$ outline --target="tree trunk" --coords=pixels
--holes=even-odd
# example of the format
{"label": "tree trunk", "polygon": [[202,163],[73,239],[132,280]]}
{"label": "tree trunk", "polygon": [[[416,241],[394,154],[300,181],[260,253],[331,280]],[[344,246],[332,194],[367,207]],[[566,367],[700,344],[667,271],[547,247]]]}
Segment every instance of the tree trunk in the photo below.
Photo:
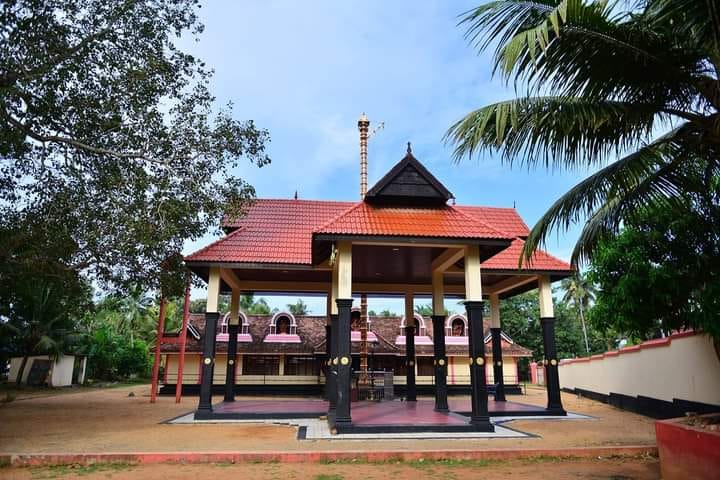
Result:
{"label": "tree trunk", "polygon": [[586,352],[588,353],[590,352],[589,347],[587,332],[584,316],[584,311],[582,303],[579,303],[579,310],[583,332],[585,345],[586,347]]}
{"label": "tree trunk", "polygon": [[20,387],[21,385],[24,372],[29,356],[27,354],[23,356],[23,359],[19,368],[18,374],[16,380],[16,386]]}

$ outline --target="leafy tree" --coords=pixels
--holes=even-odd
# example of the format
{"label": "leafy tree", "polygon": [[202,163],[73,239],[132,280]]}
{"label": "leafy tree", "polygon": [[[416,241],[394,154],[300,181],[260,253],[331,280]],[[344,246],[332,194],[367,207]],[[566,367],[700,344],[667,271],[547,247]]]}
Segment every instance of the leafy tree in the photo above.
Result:
{"label": "leafy tree", "polygon": [[618,236],[604,238],[600,243],[591,265],[589,277],[601,287],[589,319],[599,328],[612,328],[643,339],[674,330],[689,328],[700,329],[712,336],[719,346],[720,333],[720,222],[708,228],[708,211],[697,211],[681,216],[662,208],[652,208],[632,219]]}
{"label": "leafy tree", "polygon": [[[540,324],[539,300],[536,290],[502,300],[501,299],[500,310],[501,326],[503,331],[519,344],[534,351],[532,357],[535,361],[542,359],[543,351],[542,331]],[[559,358],[573,358],[588,353],[584,347],[582,328],[578,321],[578,317],[572,306],[564,302],[554,301],[556,344]],[[606,351],[608,340],[606,336],[589,328],[589,345],[591,354]]]}
{"label": "leafy tree", "polygon": [[567,304],[571,304],[579,314],[582,327],[585,346],[588,353],[590,352],[587,329],[585,318],[585,313],[589,310],[591,303],[595,300],[596,290],[595,285],[584,275],[577,272],[574,276],[564,279],[561,284],[561,287],[564,291],[563,301]]}
{"label": "leafy tree", "polygon": [[307,315],[309,312],[307,305],[303,301],[302,299],[298,299],[295,304],[287,304],[288,309],[291,314],[296,315]]}
{"label": "leafy tree", "polygon": [[241,310],[249,314],[256,315],[267,315],[271,313],[270,307],[266,300],[262,298],[255,300],[254,294],[245,294],[240,297],[240,306]]}
{"label": "leafy tree", "polygon": [[420,305],[416,305],[415,308],[415,313],[417,313],[424,317],[433,315],[433,310],[431,305],[429,304],[424,304]]}
{"label": "leafy tree", "polygon": [[391,317],[396,316],[398,315],[394,312],[388,309],[383,309],[379,314],[379,316],[386,317]]}
{"label": "leafy tree", "polygon": [[483,152],[499,152],[505,164],[556,169],[601,168],[558,199],[534,226],[523,249],[526,260],[551,231],[587,219],[572,257],[574,262],[591,257],[603,235],[618,232],[623,223],[651,203],[672,210],[680,217],[689,211],[683,196],[694,193],[718,222],[717,200],[706,195],[720,169],[720,138],[717,121],[720,105],[720,38],[718,2],[703,0],[653,0],[619,3],[602,0],[509,0],[488,2],[466,13],[461,22],[467,29],[467,39],[481,51],[494,47],[494,68],[506,82],[513,82],[525,95],[477,109],[450,127],[446,138],[454,144],[457,160]]}
{"label": "leafy tree", "polygon": [[271,309],[268,303],[264,298],[260,298],[252,304],[250,308],[248,309],[247,313],[255,315],[268,315],[277,311],[277,309]]}
{"label": "leafy tree", "polygon": [[[206,313],[207,298],[204,298],[190,300],[190,313]],[[220,295],[218,305],[218,312],[225,312],[229,311],[230,305],[230,297],[226,295]]]}
{"label": "leafy tree", "polygon": [[[209,86],[210,71],[201,60],[179,50],[174,43],[182,35],[196,36],[203,30],[197,16],[198,0],[9,0],[0,4],[0,179],[0,228],[33,218],[46,225],[46,239],[69,236],[77,246],[59,259],[41,252],[37,262],[61,262],[62,267],[93,277],[100,286],[128,289],[141,284],[146,292],[162,286],[167,295],[181,295],[186,277],[180,252],[185,241],[198,238],[218,223],[223,214],[237,215],[254,195],[252,187],[231,173],[243,158],[261,167],[269,161],[264,151],[269,135],[251,122],[233,119],[231,105],[217,111]],[[13,252],[4,260],[17,261]]]}
{"label": "leafy tree", "polygon": [[88,357],[88,378],[113,381],[121,379],[125,379],[135,376],[142,378],[149,377],[152,364],[149,345],[142,340],[138,340],[132,345],[128,336],[116,332],[111,325],[104,325],[88,334],[85,341],[84,352]]}
{"label": "leafy tree", "polygon": [[[53,357],[72,352],[77,342],[77,322],[91,305],[90,296],[91,289],[85,280],[74,271],[63,268],[62,261],[68,257],[76,246],[68,235],[59,235],[50,242],[47,237],[45,225],[30,217],[24,225],[16,224],[0,225],[0,320],[0,335],[8,353],[23,356],[18,381],[22,378],[28,357],[35,354],[47,354]],[[58,260],[44,261],[48,257]]]}

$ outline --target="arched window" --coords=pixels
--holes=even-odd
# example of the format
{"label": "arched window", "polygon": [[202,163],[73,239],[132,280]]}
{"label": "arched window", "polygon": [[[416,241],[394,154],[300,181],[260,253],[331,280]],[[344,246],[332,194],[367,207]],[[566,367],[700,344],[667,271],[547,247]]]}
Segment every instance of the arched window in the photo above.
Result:
{"label": "arched window", "polygon": [[270,333],[273,335],[296,335],[296,330],[297,326],[295,318],[291,313],[285,312],[281,312],[274,315],[272,318],[270,326]]}
{"label": "arched window", "polygon": [[445,326],[445,341],[447,345],[468,345],[468,334],[469,332],[467,319],[465,316],[458,314],[454,314],[447,318]]}
{"label": "arched window", "polygon": [[[432,345],[432,339],[428,336],[424,318],[419,313],[414,313],[413,318],[415,326],[414,334],[415,338],[415,345]],[[400,334],[396,339],[396,344],[403,345],[406,343],[405,334],[405,330],[406,324],[405,317],[401,317]]]}
{"label": "arched window", "polygon": [[270,333],[264,337],[264,342],[269,343],[301,343],[301,339],[297,334],[297,323],[295,318],[290,312],[277,312],[272,318],[269,326],[270,328]]}
{"label": "arched window", "polygon": [[456,314],[449,317],[446,322],[446,336],[453,337],[468,337],[468,329],[467,320],[465,316]]}
{"label": "arched window", "polygon": [[[425,326],[424,319],[420,314],[416,313],[413,316],[415,328],[415,336],[425,336],[427,335]],[[404,315],[401,319],[400,330],[400,335],[404,337],[405,333],[406,321]]]}
{"label": "arched window", "polygon": [[[238,330],[238,342],[248,342],[252,341],[249,331],[249,322],[247,316],[242,312],[238,312],[239,329]],[[228,313],[223,316],[217,338],[218,341],[228,341],[230,313]]]}

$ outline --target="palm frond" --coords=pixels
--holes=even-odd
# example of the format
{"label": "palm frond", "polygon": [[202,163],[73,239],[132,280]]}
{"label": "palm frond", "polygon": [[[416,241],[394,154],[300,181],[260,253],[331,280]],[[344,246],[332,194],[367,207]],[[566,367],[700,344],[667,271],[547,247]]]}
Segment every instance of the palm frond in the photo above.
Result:
{"label": "palm frond", "polygon": [[546,167],[572,168],[581,165],[594,165],[604,161],[608,155],[621,155],[628,149],[638,147],[648,141],[654,129],[666,123],[670,116],[656,105],[639,105],[613,101],[549,96],[545,97],[528,97],[495,103],[474,111],[450,127],[444,141],[455,144],[454,155],[455,161],[484,152],[500,151],[503,161],[512,165],[516,161],[527,167],[541,164]]}
{"label": "palm frond", "polygon": [[686,138],[693,130],[687,125],[683,125],[643,148],[607,166],[576,185],[553,204],[532,229],[526,241],[521,261],[527,261],[534,250],[544,243],[549,232],[559,229],[564,230],[585,218],[589,218],[573,253],[572,262],[576,264],[589,257],[603,235],[617,231],[623,219],[649,204],[661,204],[672,206],[687,186],[686,179],[679,171],[683,165]]}
{"label": "palm frond", "polygon": [[501,71],[506,80],[525,81],[530,91],[535,93],[550,92],[560,96],[577,96],[668,105],[672,105],[681,110],[688,110],[697,97],[697,75],[703,68],[701,55],[667,49],[668,39],[637,22],[622,21],[624,17],[613,16],[613,9],[603,1],[566,0],[549,5],[544,3],[528,6],[526,2],[511,1],[493,2],[468,13],[461,23],[467,27],[467,35],[472,44],[482,51],[494,41],[499,41],[495,54],[494,71]]}

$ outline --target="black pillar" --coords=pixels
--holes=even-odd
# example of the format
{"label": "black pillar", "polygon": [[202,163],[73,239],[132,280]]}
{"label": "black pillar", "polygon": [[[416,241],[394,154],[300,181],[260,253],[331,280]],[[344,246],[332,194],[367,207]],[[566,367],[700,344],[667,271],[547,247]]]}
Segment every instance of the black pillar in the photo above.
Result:
{"label": "black pillar", "polygon": [[480,431],[494,431],[494,427],[489,418],[487,382],[486,375],[484,335],[483,328],[483,315],[484,301],[466,301],[465,305],[467,314],[469,333],[470,372],[471,378],[471,403],[472,411],[470,423]]}
{"label": "black pillar", "polygon": [[205,323],[203,343],[202,370],[202,379],[200,391],[199,405],[195,415],[196,417],[212,413],[212,389],[214,366],[217,323],[220,315],[216,312],[209,312],[205,314]]}
{"label": "black pillar", "polygon": [[235,401],[234,389],[235,385],[236,371],[237,364],[236,360],[237,356],[237,337],[239,325],[235,324],[235,325],[230,324],[228,327],[228,333],[229,337],[228,344],[227,359],[226,376],[224,402],[231,402]]}
{"label": "black pillar", "polygon": [[493,363],[493,371],[495,387],[495,401],[506,401],[504,386],[502,352],[501,328],[491,328],[492,349]]}
{"label": "black pillar", "polygon": [[432,315],[433,333],[434,359],[435,391],[435,411],[444,412],[448,412],[447,391],[447,364],[448,360],[446,355],[445,336],[445,323],[446,317],[443,315]]}
{"label": "black pillar", "polygon": [[324,357],[325,371],[325,379],[324,398],[329,401],[331,393],[330,392],[330,372],[332,361],[331,351],[332,339],[332,326],[328,323],[325,327],[326,338],[325,345],[326,353]]}
{"label": "black pillar", "polygon": [[555,340],[555,317],[540,318],[543,339],[544,357],[543,364],[544,362],[548,401],[547,410],[557,415],[567,415],[562,405],[559,380],[557,354]]}
{"label": "black pillar", "polygon": [[414,325],[409,325],[405,327],[405,336],[406,344],[405,342],[406,354],[406,401],[416,401],[416,387],[415,364],[416,359],[415,350],[415,329]]}
{"label": "black pillar", "polygon": [[337,299],[336,301],[338,308],[338,320],[337,337],[336,341],[338,362],[337,367],[337,396],[335,416],[335,426],[351,425],[350,402],[351,378],[352,371],[351,348],[351,310],[353,299]]}
{"label": "black pillar", "polygon": [[338,332],[338,314],[332,314],[331,316],[331,327],[330,325],[331,334],[329,346],[329,353],[328,378],[325,380],[328,384],[329,398],[328,396],[329,406],[329,417],[334,423],[334,418],[336,411],[336,407],[338,395],[337,386],[337,369],[338,361],[336,332]]}

